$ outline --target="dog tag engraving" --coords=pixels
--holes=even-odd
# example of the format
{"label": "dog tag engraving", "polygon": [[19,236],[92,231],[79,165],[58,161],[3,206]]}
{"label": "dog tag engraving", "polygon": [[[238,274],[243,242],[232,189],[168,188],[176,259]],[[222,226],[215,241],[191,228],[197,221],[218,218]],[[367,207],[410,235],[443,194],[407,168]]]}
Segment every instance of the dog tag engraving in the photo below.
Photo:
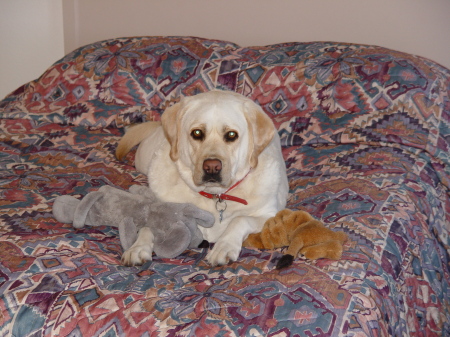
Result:
{"label": "dog tag engraving", "polygon": [[219,213],[219,221],[222,222],[223,218],[223,214],[227,207],[227,206],[226,202],[219,197],[217,200],[215,205],[216,209]]}

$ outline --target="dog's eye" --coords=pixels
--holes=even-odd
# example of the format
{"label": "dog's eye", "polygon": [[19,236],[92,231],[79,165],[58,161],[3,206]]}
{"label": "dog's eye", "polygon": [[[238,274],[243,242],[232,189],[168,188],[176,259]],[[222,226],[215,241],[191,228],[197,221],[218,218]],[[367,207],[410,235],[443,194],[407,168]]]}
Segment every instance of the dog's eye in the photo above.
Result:
{"label": "dog's eye", "polygon": [[230,131],[225,134],[225,140],[229,142],[235,141],[238,137],[238,133],[234,131]]}
{"label": "dog's eye", "polygon": [[203,140],[204,138],[204,134],[202,130],[198,129],[194,129],[191,133],[192,138],[196,140]]}

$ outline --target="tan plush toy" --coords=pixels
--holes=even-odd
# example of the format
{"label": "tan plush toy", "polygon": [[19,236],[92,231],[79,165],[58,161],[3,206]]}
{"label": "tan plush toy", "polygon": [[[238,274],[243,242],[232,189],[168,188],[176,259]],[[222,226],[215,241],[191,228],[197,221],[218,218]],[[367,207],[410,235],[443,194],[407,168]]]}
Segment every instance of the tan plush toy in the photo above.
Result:
{"label": "tan plush toy", "polygon": [[340,259],[343,251],[343,243],[347,240],[347,235],[342,232],[335,232],[324,226],[321,222],[314,219],[311,215],[304,211],[294,211],[287,209],[278,212],[275,217],[268,219],[260,233],[250,234],[243,244],[246,247],[252,247],[260,249],[274,249],[288,246],[286,253],[278,262],[276,268],[281,269],[290,266],[299,252],[309,259],[313,260],[323,258],[335,259],[336,260]]}

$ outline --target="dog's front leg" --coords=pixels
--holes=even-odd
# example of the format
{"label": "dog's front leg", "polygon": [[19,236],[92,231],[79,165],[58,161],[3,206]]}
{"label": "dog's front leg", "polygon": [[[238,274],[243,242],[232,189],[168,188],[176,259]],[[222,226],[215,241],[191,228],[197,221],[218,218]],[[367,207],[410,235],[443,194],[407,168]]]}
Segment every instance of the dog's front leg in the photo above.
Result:
{"label": "dog's front leg", "polygon": [[133,245],[129,249],[125,251],[122,257],[122,263],[126,266],[131,266],[140,265],[152,259],[154,236],[149,227],[144,227],[139,230],[137,239]]}
{"label": "dog's front leg", "polygon": [[237,217],[230,222],[222,236],[221,236],[207,255],[206,258],[211,266],[224,265],[231,261],[236,261],[238,258],[242,248],[242,244],[249,234],[259,232],[262,228],[265,222],[269,217],[262,217],[240,216],[242,217]]}

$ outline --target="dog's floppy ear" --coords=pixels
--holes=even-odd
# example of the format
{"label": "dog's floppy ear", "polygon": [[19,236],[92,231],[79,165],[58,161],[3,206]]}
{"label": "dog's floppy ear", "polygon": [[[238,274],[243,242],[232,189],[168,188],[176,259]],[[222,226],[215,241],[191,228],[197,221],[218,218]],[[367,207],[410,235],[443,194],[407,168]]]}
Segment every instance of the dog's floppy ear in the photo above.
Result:
{"label": "dog's floppy ear", "polygon": [[179,133],[181,129],[181,119],[184,112],[184,105],[183,100],[181,102],[177,103],[166,109],[162,115],[161,120],[165,136],[169,142],[171,147],[170,154],[170,158],[174,161],[178,160],[179,156],[178,147],[179,137]]}
{"label": "dog's floppy ear", "polygon": [[256,167],[258,163],[258,158],[260,154],[268,145],[272,140],[274,136],[275,132],[275,128],[272,121],[256,103],[252,102],[245,102],[245,116],[248,124],[250,140],[249,144],[250,148],[250,164],[252,168]]}

